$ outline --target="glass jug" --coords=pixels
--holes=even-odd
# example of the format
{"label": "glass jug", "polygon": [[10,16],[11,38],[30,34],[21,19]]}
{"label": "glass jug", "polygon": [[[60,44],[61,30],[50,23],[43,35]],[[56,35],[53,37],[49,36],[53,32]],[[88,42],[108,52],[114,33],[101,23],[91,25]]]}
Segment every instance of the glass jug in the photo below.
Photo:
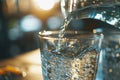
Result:
{"label": "glass jug", "polygon": [[[65,19],[64,25],[66,23],[70,23],[70,24],[66,26],[70,26],[69,29],[72,27],[72,29],[87,30],[93,31],[93,28],[103,27],[101,28],[105,30],[106,31],[104,32],[113,30],[115,31],[119,31],[120,27],[120,0],[61,0],[61,10],[63,15]],[[115,28],[113,27],[117,27],[118,29]],[[98,31],[101,31],[99,28]],[[106,29],[107,26],[107,31]]]}

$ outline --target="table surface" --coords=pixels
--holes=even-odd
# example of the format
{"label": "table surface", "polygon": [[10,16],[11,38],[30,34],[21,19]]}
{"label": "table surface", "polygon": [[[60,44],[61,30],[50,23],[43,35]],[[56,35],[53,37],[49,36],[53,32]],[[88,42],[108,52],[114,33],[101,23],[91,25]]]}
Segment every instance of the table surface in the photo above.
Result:
{"label": "table surface", "polygon": [[31,51],[17,56],[13,58],[11,58],[4,60],[0,61],[0,66],[4,66],[9,65],[16,66],[17,67],[24,72],[24,77],[20,80],[42,80],[41,67],[41,66],[40,62],[41,64],[40,59],[40,49],[36,49],[36,50]]}
{"label": "table surface", "polygon": [[[2,66],[11,65],[16,66],[21,69],[24,73],[24,77],[21,79],[19,80],[43,80],[42,77],[41,63],[40,65],[41,61],[40,56],[40,49],[36,49],[36,50],[31,51],[17,56],[13,58],[8,59],[1,61],[0,62],[0,66]],[[98,73],[99,72],[97,79],[98,78],[97,80],[102,80],[101,77],[102,79],[101,70],[102,69],[98,69]]]}

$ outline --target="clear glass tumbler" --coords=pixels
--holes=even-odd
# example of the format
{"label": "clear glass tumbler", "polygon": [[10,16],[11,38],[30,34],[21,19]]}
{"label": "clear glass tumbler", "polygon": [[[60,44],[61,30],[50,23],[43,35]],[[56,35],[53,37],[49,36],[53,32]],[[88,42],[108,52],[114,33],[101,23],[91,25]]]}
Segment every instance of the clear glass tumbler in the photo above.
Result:
{"label": "clear glass tumbler", "polygon": [[116,33],[117,32],[110,32],[112,33],[106,36],[105,37],[103,41],[103,45],[102,43],[103,49],[102,48],[103,52],[103,57],[104,57],[102,61],[104,62],[102,62],[103,66],[102,64],[103,68],[103,73],[104,77],[103,80],[120,80],[120,32]]}
{"label": "clear glass tumbler", "polygon": [[95,80],[97,72],[99,59],[99,55],[101,50],[101,45],[103,37],[103,35],[101,34],[87,32],[71,31],[65,31],[65,34],[63,38],[58,38],[59,31],[42,31],[44,32],[39,32],[39,42],[41,54],[42,70],[42,72],[44,80]]}

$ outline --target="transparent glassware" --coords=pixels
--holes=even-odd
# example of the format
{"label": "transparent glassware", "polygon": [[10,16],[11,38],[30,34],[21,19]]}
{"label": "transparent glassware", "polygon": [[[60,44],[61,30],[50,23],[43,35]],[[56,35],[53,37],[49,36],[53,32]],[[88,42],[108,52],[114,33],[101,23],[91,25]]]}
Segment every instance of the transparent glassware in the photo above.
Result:
{"label": "transparent glassware", "polygon": [[[43,32],[39,32],[39,42],[41,54],[42,69],[42,73],[44,80],[96,80],[96,76],[98,67],[99,55],[101,51],[101,45],[103,37],[103,35],[102,34],[98,34],[89,32],[73,31],[66,31],[64,37],[61,39],[58,38],[59,31],[45,31]],[[58,47],[59,43],[61,46],[58,52]],[[61,43],[58,42],[61,41]]]}
{"label": "transparent glassware", "polygon": [[[103,79],[95,79],[98,80],[119,80],[120,68],[119,69],[120,63],[119,61],[120,59],[119,55],[120,51],[120,16],[120,0],[61,0],[61,10],[64,17],[65,21],[63,25],[61,31],[60,29],[60,33],[65,35],[65,33],[67,30],[88,31],[95,33],[99,33],[99,32],[104,34],[104,41],[102,45],[102,54],[100,54],[102,60],[103,61],[99,63],[101,69],[98,69],[102,72],[101,73],[99,73],[103,75]],[[100,70],[102,69],[103,71]]]}
{"label": "transparent glassware", "polygon": [[67,21],[71,21],[71,17],[73,21],[75,19],[78,19],[76,20],[81,19],[87,19],[87,18],[99,20],[114,26],[115,27],[120,28],[120,0],[61,0],[61,10],[63,15],[66,20],[67,18]]}
{"label": "transparent glassware", "polygon": [[102,65],[103,63],[102,68],[103,76],[103,80],[119,80],[120,78],[119,73],[120,75],[120,31],[119,33],[113,32],[111,32],[111,34],[104,38],[102,45],[103,55]]}

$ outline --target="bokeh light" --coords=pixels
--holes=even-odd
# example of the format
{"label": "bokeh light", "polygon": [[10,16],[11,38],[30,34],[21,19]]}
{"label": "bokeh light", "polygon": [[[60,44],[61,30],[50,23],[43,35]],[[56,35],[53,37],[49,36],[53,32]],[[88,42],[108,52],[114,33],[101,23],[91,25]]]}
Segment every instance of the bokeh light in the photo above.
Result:
{"label": "bokeh light", "polygon": [[53,8],[56,1],[54,0],[33,0],[33,1],[36,6],[36,8],[39,8],[45,10],[49,10]]}
{"label": "bokeh light", "polygon": [[18,0],[6,0],[6,4],[8,9],[7,9],[9,14],[14,13],[17,11],[17,6],[16,1]]}
{"label": "bokeh light", "polygon": [[42,28],[42,21],[36,17],[32,15],[28,15],[24,17],[21,19],[21,30],[25,32],[38,31]]}
{"label": "bokeh light", "polygon": [[8,24],[9,25],[8,36],[10,40],[16,40],[23,35],[22,34],[22,33],[19,28],[19,20],[15,19],[11,19]]}
{"label": "bokeh light", "polygon": [[22,34],[19,29],[18,27],[15,27],[13,28],[8,31],[9,39],[12,40],[17,40]]}
{"label": "bokeh light", "polygon": [[61,25],[62,21],[60,18],[53,16],[51,17],[47,20],[47,24],[48,28],[52,30],[59,29]]}

